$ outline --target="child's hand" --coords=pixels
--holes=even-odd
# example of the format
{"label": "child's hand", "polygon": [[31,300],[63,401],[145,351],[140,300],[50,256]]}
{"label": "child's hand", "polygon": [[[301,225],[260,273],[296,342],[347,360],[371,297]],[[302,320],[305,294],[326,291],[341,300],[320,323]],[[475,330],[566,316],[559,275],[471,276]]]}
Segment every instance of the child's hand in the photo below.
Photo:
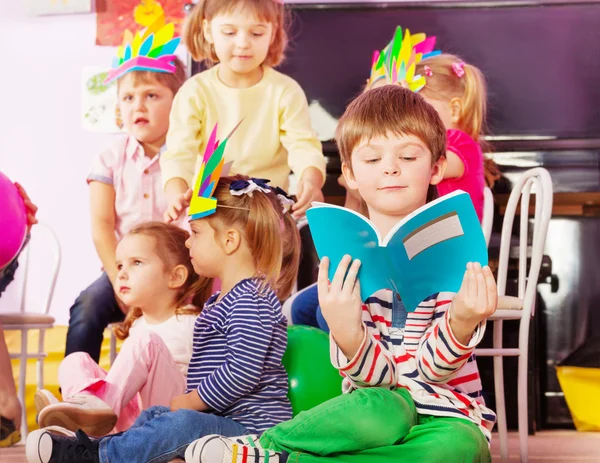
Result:
{"label": "child's hand", "polygon": [[15,182],[15,186],[17,187],[18,191],[24,202],[27,212],[27,221],[28,229],[27,227],[28,234],[31,229],[32,225],[39,223],[35,216],[38,210],[38,207],[32,203],[29,197],[22,186],[19,183]]}
{"label": "child's hand", "polygon": [[170,204],[164,214],[164,219],[166,223],[174,222],[178,220],[180,216],[190,204],[191,198],[193,193],[193,189],[188,189],[186,192],[178,196],[172,204]]}
{"label": "child's hand", "polygon": [[191,392],[174,397],[171,402],[170,407],[171,411],[176,411],[180,409],[185,409],[201,411],[208,409],[208,408],[204,402],[200,397],[197,391],[193,390]]}
{"label": "child's hand", "polygon": [[297,185],[297,190],[296,194],[297,200],[296,204],[292,207],[294,219],[298,219],[304,216],[307,209],[310,208],[313,201],[317,201],[324,202],[324,197],[319,183],[308,179],[302,178]]}
{"label": "child's hand", "polygon": [[348,271],[348,268],[352,260],[350,256],[346,255],[339,264],[331,284],[328,278],[329,260],[326,256],[321,260],[318,277],[318,299],[324,317],[337,344],[348,359],[352,359],[360,347],[364,334],[364,326],[362,320],[362,303],[360,293],[360,285],[357,275],[361,262],[355,259]]}
{"label": "child's hand", "polygon": [[460,343],[464,345],[468,344],[471,338],[473,332],[479,323],[491,316],[496,310],[498,299],[497,288],[496,283],[490,268],[486,265],[483,269],[479,263],[468,263],[467,267],[460,290],[455,296],[450,307],[450,326],[455,336]]}

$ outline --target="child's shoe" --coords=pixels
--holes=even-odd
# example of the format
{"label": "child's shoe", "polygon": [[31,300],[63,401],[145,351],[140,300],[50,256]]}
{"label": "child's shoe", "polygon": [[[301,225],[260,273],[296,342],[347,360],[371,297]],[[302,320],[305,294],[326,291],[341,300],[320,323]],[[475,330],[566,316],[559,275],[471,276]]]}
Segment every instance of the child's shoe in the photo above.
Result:
{"label": "child's shoe", "polygon": [[46,406],[41,410],[38,416],[38,423],[41,428],[56,425],[74,431],[81,429],[88,435],[93,436],[103,436],[108,434],[114,427],[118,418],[113,409],[102,400],[90,394],[76,394],[65,401]]}
{"label": "child's shoe", "polygon": [[49,390],[41,389],[35,392],[34,399],[34,404],[38,415],[45,407],[50,405],[59,403],[60,402]]}
{"label": "child's shoe", "polygon": [[185,455],[185,463],[280,463],[280,453],[270,450],[265,449],[261,446],[257,435],[248,435],[229,438],[218,435],[208,435],[191,443],[186,450]]}
{"label": "child's shoe", "polygon": [[83,431],[78,430],[75,434],[68,430],[57,427],[50,427],[43,429],[35,430],[28,435],[26,445],[26,455],[28,463],[99,463],[98,450],[98,442],[90,439]]}
{"label": "child's shoe", "polygon": [[16,428],[14,420],[10,420],[4,417],[0,417],[0,448],[8,447],[13,445],[19,442],[21,438],[20,430]]}

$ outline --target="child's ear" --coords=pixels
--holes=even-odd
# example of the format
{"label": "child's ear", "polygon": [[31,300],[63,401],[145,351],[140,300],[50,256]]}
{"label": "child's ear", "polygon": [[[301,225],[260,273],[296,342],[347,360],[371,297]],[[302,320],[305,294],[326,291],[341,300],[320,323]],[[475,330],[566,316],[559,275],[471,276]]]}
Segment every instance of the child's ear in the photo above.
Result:
{"label": "child's ear", "polygon": [[450,105],[452,124],[456,124],[460,121],[462,114],[463,104],[462,99],[458,97],[455,97],[450,100],[449,105]]}
{"label": "child's ear", "polygon": [[204,19],[202,23],[203,30],[203,34],[205,38],[205,39],[209,44],[213,44],[213,40],[211,31],[210,27],[210,23],[208,20]]}
{"label": "child's ear", "polygon": [[431,178],[430,179],[430,185],[437,185],[443,180],[447,165],[447,159],[445,155],[444,155],[433,165]]}
{"label": "child's ear", "polygon": [[354,175],[350,167],[347,163],[343,162],[341,167],[342,173],[347,184],[349,188],[353,190],[357,190],[358,188]]}
{"label": "child's ear", "polygon": [[230,228],[222,236],[222,240],[223,240],[221,244],[224,251],[227,255],[230,255],[237,251],[241,244],[242,238],[239,231],[234,228]]}
{"label": "child's ear", "polygon": [[169,286],[172,289],[176,289],[181,287],[186,281],[189,275],[188,269],[183,265],[177,265],[171,272]]}

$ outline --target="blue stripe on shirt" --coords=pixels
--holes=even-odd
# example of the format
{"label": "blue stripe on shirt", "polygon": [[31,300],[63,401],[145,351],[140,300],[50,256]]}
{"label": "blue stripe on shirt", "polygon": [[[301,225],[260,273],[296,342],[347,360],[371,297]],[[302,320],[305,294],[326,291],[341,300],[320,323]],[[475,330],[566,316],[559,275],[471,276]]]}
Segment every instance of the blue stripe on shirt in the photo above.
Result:
{"label": "blue stripe on shirt", "polygon": [[280,304],[273,290],[269,288],[259,288],[259,280],[249,279],[240,282],[217,303],[218,294],[211,297],[195,323],[193,353],[188,369],[187,390],[197,389],[202,400],[217,414],[228,417],[244,425],[252,432],[261,432],[292,417],[291,407],[287,395],[288,378],[281,361],[287,345],[287,330]]}

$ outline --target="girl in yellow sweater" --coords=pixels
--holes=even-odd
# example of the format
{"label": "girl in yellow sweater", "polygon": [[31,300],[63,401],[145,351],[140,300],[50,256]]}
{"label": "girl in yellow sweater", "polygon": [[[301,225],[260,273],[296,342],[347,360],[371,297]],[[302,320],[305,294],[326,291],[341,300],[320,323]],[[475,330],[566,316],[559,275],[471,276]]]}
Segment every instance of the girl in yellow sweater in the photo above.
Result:
{"label": "girl in yellow sweater", "polygon": [[163,181],[169,204],[165,217],[168,221],[177,219],[188,204],[185,193],[190,188],[210,131],[219,122],[219,138],[224,138],[232,128],[242,121],[234,136],[230,139],[225,162],[233,161],[231,172],[270,179],[272,185],[287,189],[290,168],[298,178],[297,194],[298,200],[293,210],[295,217],[301,217],[313,201],[323,201],[321,189],[325,179],[325,161],[321,146],[311,126],[306,96],[297,81],[272,69],[282,61],[287,42],[285,6],[277,0],[200,0],[189,15],[184,31],[184,41],[194,59],[213,66],[189,79],[178,92],[173,103],[167,140],[167,150],[160,158]]}

